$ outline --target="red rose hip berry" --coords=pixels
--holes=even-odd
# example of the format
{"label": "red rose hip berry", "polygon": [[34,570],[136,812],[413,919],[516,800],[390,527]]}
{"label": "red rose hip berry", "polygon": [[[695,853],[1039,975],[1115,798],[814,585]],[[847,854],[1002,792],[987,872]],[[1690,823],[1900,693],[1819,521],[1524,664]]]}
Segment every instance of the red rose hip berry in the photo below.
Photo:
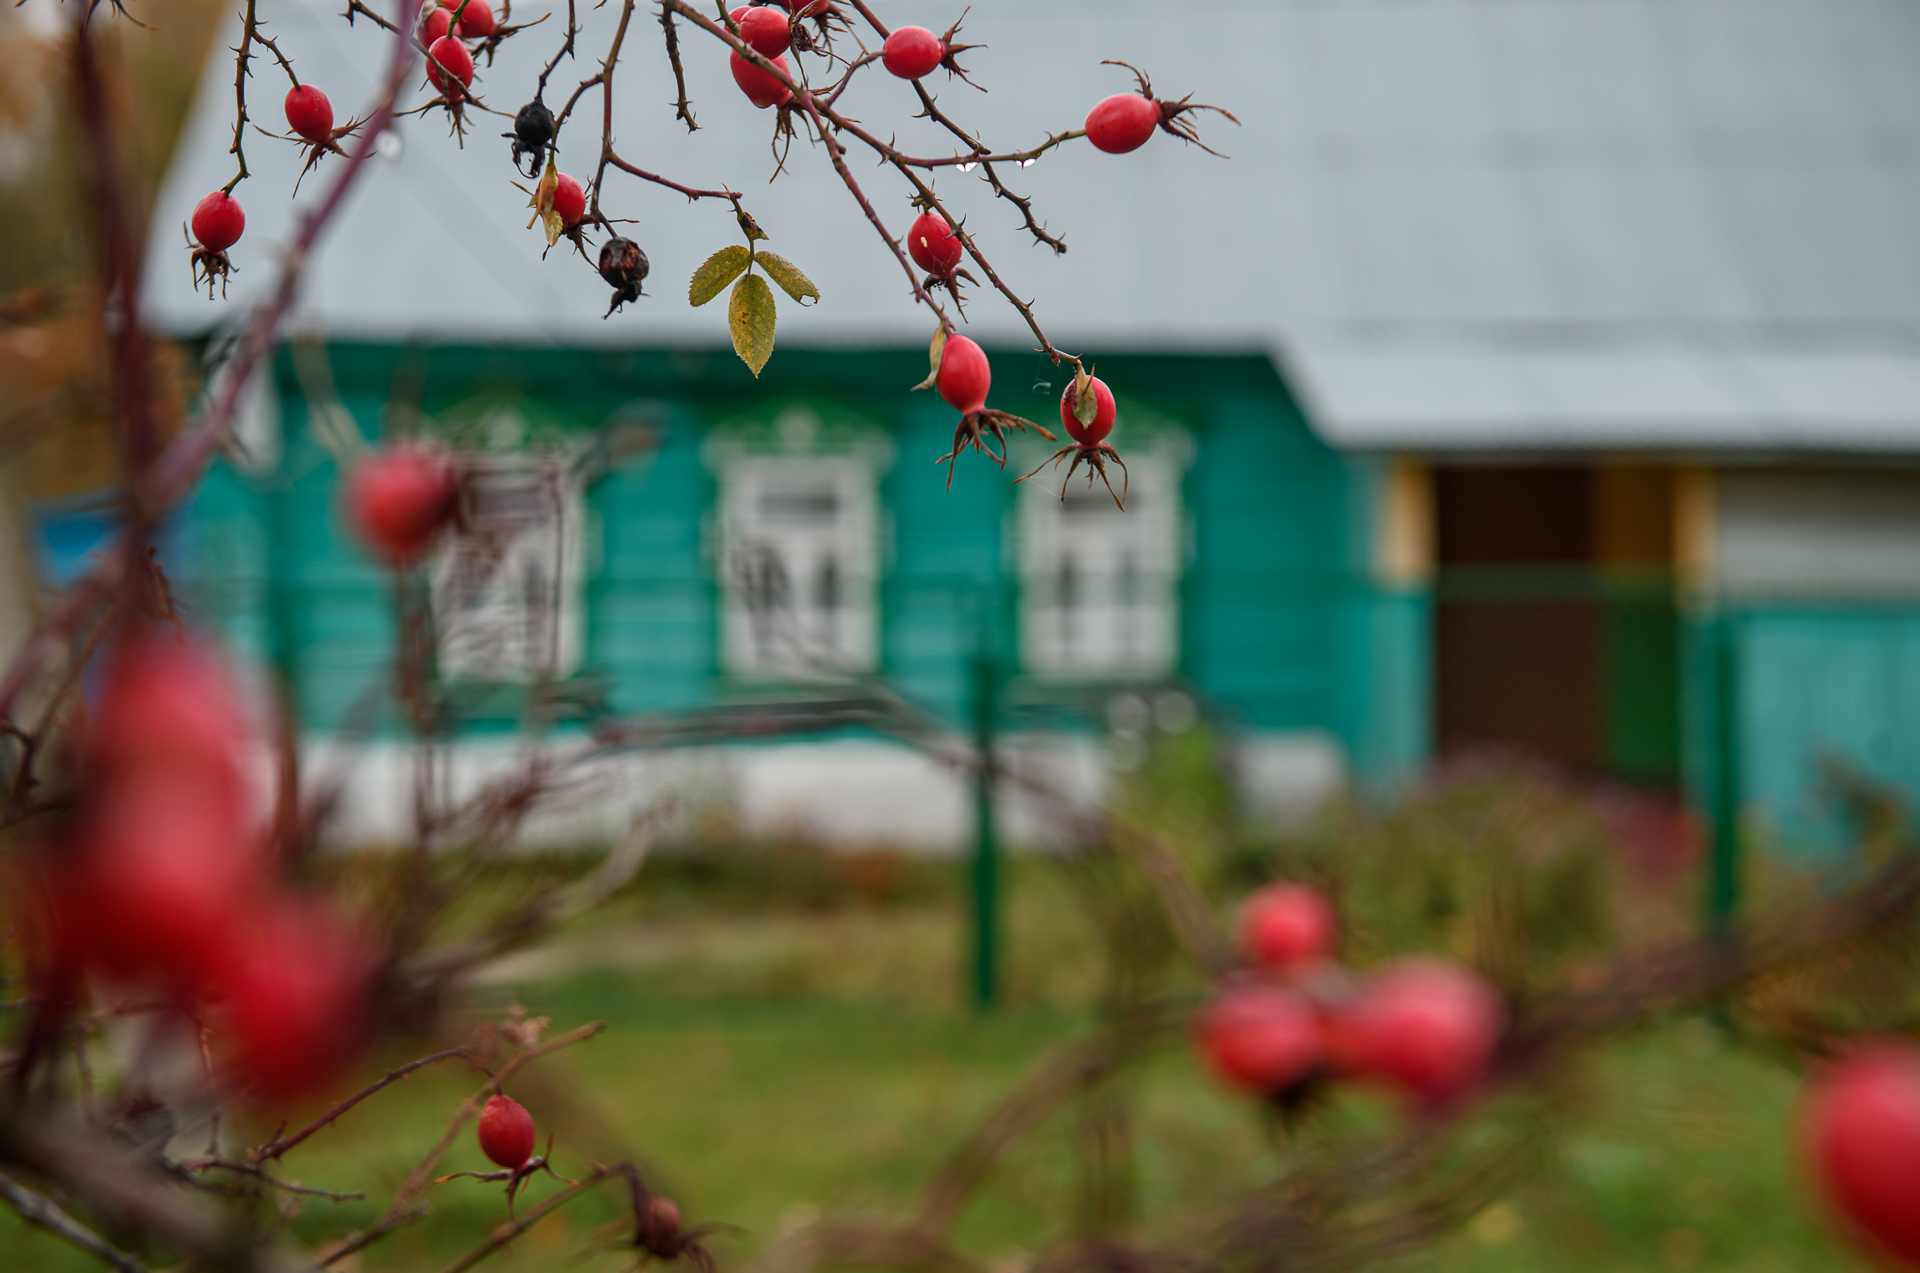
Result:
{"label": "red rose hip berry", "polygon": [[448,10],[459,10],[458,32],[461,37],[468,39],[485,39],[495,34],[497,30],[496,18],[487,0],[468,0],[463,10],[457,0],[451,4],[440,0]]}
{"label": "red rose hip berry", "polygon": [[423,44],[430,48],[439,39],[448,35],[452,26],[451,10],[435,5],[426,12],[420,24],[420,37]]}
{"label": "red rose hip berry", "polygon": [[[730,67],[737,85],[757,108],[784,105],[792,98],[791,90],[779,80],[757,65],[734,52],[730,56]],[[788,65],[783,55],[769,59],[782,74],[788,73]]]}
{"label": "red rose hip berry", "polygon": [[908,232],[908,251],[913,260],[931,274],[941,277],[949,276],[961,260],[964,250],[961,239],[944,218],[933,212],[925,212],[915,219]]}
{"label": "red rose hip berry", "polygon": [[1313,1072],[1319,1058],[1320,1025],[1313,1007],[1300,995],[1275,987],[1255,986],[1229,990],[1201,1014],[1196,1026],[1196,1044],[1209,1067],[1229,1083],[1260,1094],[1274,1093],[1290,1088]]}
{"label": "red rose hip berry", "polygon": [[532,1156],[536,1141],[536,1129],[532,1116],[522,1105],[503,1094],[496,1094],[488,1100],[478,1118],[477,1137],[482,1152],[493,1162],[502,1167],[518,1171]]}
{"label": "red rose hip berry", "polygon": [[1385,1081],[1427,1105],[1442,1104],[1471,1088],[1484,1074],[1497,1047],[1505,1016],[1498,993],[1479,975],[1463,967],[1428,959],[1410,959],[1385,969],[1374,979],[1348,1018],[1353,1035],[1355,1071]]}
{"label": "red rose hip berry", "polygon": [[586,204],[584,193],[578,182],[567,174],[557,174],[556,186],[552,198],[553,211],[560,216],[563,226],[570,229],[579,223],[585,214]]}
{"label": "red rose hip berry", "polygon": [[1826,1202],[1884,1253],[1909,1266],[1920,1266],[1920,1048],[1905,1040],[1877,1042],[1833,1064],[1809,1084],[1802,1117],[1802,1144],[1807,1166]]}
{"label": "red rose hip berry", "polygon": [[[475,72],[471,55],[463,43],[449,35],[443,35],[430,44],[429,52],[433,60],[428,63],[428,80],[451,101],[462,97],[462,90],[471,84]],[[446,83],[441,68],[458,83],[452,86]]]}
{"label": "red rose hip berry", "polygon": [[950,405],[964,414],[971,414],[983,408],[991,385],[990,365],[984,352],[976,342],[964,335],[953,335],[945,341],[935,385],[942,398]]}
{"label": "red rose hip berry", "polygon": [[791,45],[791,23],[786,13],[771,6],[758,5],[733,9],[731,16],[740,29],[741,38],[757,52],[768,58],[775,58],[787,52]]}
{"label": "red rose hip berry", "polygon": [[412,561],[426,548],[455,511],[458,491],[457,475],[448,461],[415,447],[397,447],[365,458],[346,477],[346,509],[353,527],[366,544],[393,565]]}
{"label": "red rose hip berry", "polygon": [[939,67],[946,55],[946,47],[939,37],[928,29],[916,26],[895,28],[882,45],[882,61],[886,69],[899,78],[913,80],[923,77]]}
{"label": "red rose hip berry", "polygon": [[1109,388],[1098,377],[1089,377],[1089,383],[1095,398],[1095,414],[1091,423],[1083,423],[1074,413],[1075,384],[1071,380],[1063,392],[1060,404],[1061,423],[1072,439],[1084,446],[1094,446],[1104,440],[1112,430],[1116,415],[1116,404]]}
{"label": "red rose hip berry", "polygon": [[1247,955],[1257,964],[1284,969],[1293,969],[1319,962],[1331,953],[1339,926],[1332,906],[1320,891],[1304,885],[1285,883],[1262,888],[1247,898],[1240,912],[1240,941]]}
{"label": "red rose hip berry", "polygon": [[1162,118],[1161,108],[1155,100],[1138,93],[1123,93],[1110,96],[1097,103],[1086,118],[1085,131],[1091,143],[1104,152],[1117,154],[1130,152],[1142,146],[1152,135]]}
{"label": "red rose hip berry", "polygon": [[190,226],[194,239],[205,249],[211,252],[222,252],[236,242],[244,234],[245,216],[240,204],[224,191],[214,191],[203,198],[196,206],[192,215]]}
{"label": "red rose hip berry", "polygon": [[237,945],[233,963],[221,980],[234,1068],[259,1103],[280,1106],[312,1093],[334,1079],[355,1055],[366,1036],[366,995],[371,959],[360,932],[329,909],[280,900],[258,908],[258,917]]}
{"label": "red rose hip berry", "polygon": [[288,124],[294,133],[310,143],[323,144],[331,138],[335,114],[324,91],[310,84],[290,89],[285,99],[284,109]]}

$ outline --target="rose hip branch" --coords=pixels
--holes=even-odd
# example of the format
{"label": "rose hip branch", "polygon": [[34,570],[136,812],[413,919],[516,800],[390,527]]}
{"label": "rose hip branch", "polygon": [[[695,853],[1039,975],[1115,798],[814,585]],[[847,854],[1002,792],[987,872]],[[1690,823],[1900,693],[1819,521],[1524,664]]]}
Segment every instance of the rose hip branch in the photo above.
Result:
{"label": "rose hip branch", "polygon": [[[1100,151],[1118,155],[1139,148],[1158,130],[1198,145],[1191,114],[1219,108],[1155,98],[1143,73],[1136,92],[1114,94],[1094,104],[1082,127],[1048,130],[1040,143],[1023,149],[993,148],[938,104],[926,81],[939,70],[973,85],[958,56],[983,46],[959,42],[959,20],[940,34],[914,25],[890,29],[863,0],[788,0],[701,12],[690,0],[659,0],[660,31],[676,85],[675,117],[696,129],[686,82],[679,25],[686,22],[725,46],[734,83],[755,106],[772,111],[777,179],[798,122],[818,141],[840,182],[908,279],[910,298],[930,311],[942,335],[959,335],[967,285],[988,287],[1021,316],[1042,355],[1073,364],[1082,390],[1086,374],[1079,356],[1060,350],[1041,327],[1033,300],[1016,290],[988,256],[985,245],[934,186],[936,174],[978,172],[995,197],[1017,209],[1025,233],[1060,254],[1067,244],[1034,216],[1033,200],[1008,188],[999,170],[1010,163],[1025,168],[1084,136]],[[543,97],[560,64],[577,57],[582,34],[574,1],[568,0],[565,30],[506,136],[513,166],[539,181],[529,192],[534,224],[543,224],[549,249],[563,236],[614,290],[607,316],[642,298],[650,266],[643,245],[615,229],[636,221],[616,214],[606,175],[613,170],[680,194],[694,204],[722,199],[753,238],[766,238],[731,184],[688,184],[623,157],[614,141],[614,84],[628,49],[636,0],[623,0],[616,25],[592,73],[578,81],[555,113]],[[336,130],[323,87],[299,81],[296,61],[263,31],[256,0],[246,0],[236,57],[234,144],[239,170],[228,185],[206,197],[193,216],[193,265],[209,289],[232,269],[230,251],[244,234],[245,216],[233,192],[249,175],[241,143],[250,120],[244,95],[253,43],[271,49],[293,83],[285,105],[290,139],[308,147],[305,172],[361,125],[356,121]],[[424,19],[390,23],[358,0],[348,0],[347,21],[366,15],[387,31],[404,32],[425,59],[426,81],[437,94],[412,112],[446,110],[456,136],[463,136],[466,106],[492,111],[476,95],[476,53],[491,59],[503,41],[535,25],[499,22],[487,0],[444,0],[426,5]],[[949,154],[914,155],[840,109],[839,100],[860,72],[874,66],[912,84],[924,117],[961,144]],[[777,319],[772,292],[748,271],[735,288],[728,319],[736,350],[756,375],[772,351]],[[895,233],[848,163],[848,146],[867,151],[901,182],[919,219],[907,236]],[[560,136],[583,99],[598,90],[602,133],[592,176],[583,183],[558,169]],[[772,280],[801,305],[821,299],[797,264],[785,261]],[[1089,478],[1105,475],[1095,461],[1117,457],[1110,444],[1088,452]],[[952,251],[923,252],[927,238],[939,237]],[[940,290],[952,297],[952,314],[934,294]],[[980,429],[963,421],[970,440]]]}

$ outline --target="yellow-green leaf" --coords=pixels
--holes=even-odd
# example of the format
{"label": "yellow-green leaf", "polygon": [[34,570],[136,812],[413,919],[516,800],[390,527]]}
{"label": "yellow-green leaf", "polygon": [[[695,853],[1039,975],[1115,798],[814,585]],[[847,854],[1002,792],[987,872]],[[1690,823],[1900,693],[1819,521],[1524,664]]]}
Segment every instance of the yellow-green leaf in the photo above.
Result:
{"label": "yellow-green leaf", "polygon": [[750,243],[757,240],[765,240],[771,238],[758,225],[754,218],[743,209],[738,209],[737,214],[737,221]]}
{"label": "yellow-green leaf", "polygon": [[733,289],[729,306],[729,324],[735,350],[757,378],[774,348],[776,313],[774,296],[765,279],[757,275],[749,275],[740,279]]}
{"label": "yellow-green leaf", "polygon": [[692,307],[702,306],[717,296],[747,268],[751,259],[747,248],[739,245],[730,245],[714,253],[694,272],[689,287],[689,299]]}
{"label": "yellow-green leaf", "polygon": [[937,327],[929,346],[930,370],[928,377],[920,383],[913,387],[913,391],[935,387],[942,358],[946,336],[945,328]]}
{"label": "yellow-green leaf", "polygon": [[754,258],[773,281],[795,301],[805,304],[808,298],[817,302],[820,298],[820,292],[807,276],[789,261],[777,254],[763,250],[755,253]]}

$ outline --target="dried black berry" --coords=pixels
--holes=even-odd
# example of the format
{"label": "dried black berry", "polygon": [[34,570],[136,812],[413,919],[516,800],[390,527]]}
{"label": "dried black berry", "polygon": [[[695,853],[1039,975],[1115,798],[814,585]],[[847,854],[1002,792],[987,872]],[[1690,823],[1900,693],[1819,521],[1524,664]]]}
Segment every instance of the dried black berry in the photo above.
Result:
{"label": "dried black berry", "polygon": [[645,254],[637,244],[631,240],[617,236],[608,240],[601,248],[597,267],[600,274],[615,290],[606,316],[611,316],[623,303],[636,300],[643,294],[641,286],[649,270],[649,263]]}
{"label": "dried black berry", "polygon": [[538,97],[523,106],[516,113],[513,133],[501,134],[512,141],[512,157],[516,170],[524,155],[528,158],[529,166],[527,176],[539,176],[540,159],[554,135],[554,118],[549,108]]}

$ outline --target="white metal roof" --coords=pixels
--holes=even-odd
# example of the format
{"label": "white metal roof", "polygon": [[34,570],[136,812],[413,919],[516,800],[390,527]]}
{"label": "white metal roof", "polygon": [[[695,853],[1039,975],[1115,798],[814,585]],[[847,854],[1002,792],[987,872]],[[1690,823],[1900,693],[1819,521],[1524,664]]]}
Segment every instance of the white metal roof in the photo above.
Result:
{"label": "white metal roof", "polygon": [[[999,144],[1031,143],[1127,82],[1102,56],[1139,62],[1162,90],[1229,105],[1246,126],[1201,121],[1229,162],[1158,136],[1133,156],[1105,156],[1080,142],[1008,176],[1073,249],[1061,258],[1032,245],[976,178],[949,172],[939,183],[1059,344],[1104,356],[1126,349],[1267,350],[1283,355],[1330,439],[1367,446],[1805,446],[1820,449],[1920,449],[1920,5],[1904,0],[1055,0],[978,0],[966,22],[984,95],[940,80],[940,100]],[[496,127],[476,126],[463,151],[431,117],[406,122],[404,154],[381,164],[323,247],[305,298],[305,320],[347,337],[705,345],[725,340],[720,306],[690,310],[681,289],[697,261],[735,236],[726,211],[616,178],[612,207],[641,219],[653,297],[604,322],[605,288],[579,261],[541,260]],[[636,26],[616,99],[616,137],[631,160],[703,186],[731,181],[785,253],[818,281],[826,299],[808,312],[782,308],[781,345],[919,345],[929,326],[823,158],[798,141],[786,175],[768,187],[770,115],[746,104],[704,36],[686,42],[700,131],[690,138],[671,118],[671,81],[652,21]],[[287,234],[292,147],[250,137],[255,178],[238,190],[250,218],[232,303],[193,296],[177,231],[195,199],[227,178],[231,58],[215,57],[159,205],[148,305],[169,330],[204,330],[266,281],[267,245]],[[368,24],[347,30],[333,0],[267,0],[282,45],[344,112],[375,74],[382,39]],[[844,99],[852,112],[926,154],[943,148],[902,84],[874,73]],[[477,84],[493,106],[517,107],[553,37],[536,30],[516,40]],[[1011,309],[983,295],[967,310],[977,336],[1008,344],[1028,339]],[[864,162],[855,171],[896,229],[908,218],[903,182]],[[885,19],[944,28],[958,4],[880,0]],[[586,118],[569,127],[561,166],[585,169],[598,132]],[[278,70],[258,66],[255,115],[277,125]],[[612,5],[591,17],[587,49],[603,43]]]}
{"label": "white metal roof", "polygon": [[1308,342],[1290,354],[1291,378],[1321,432],[1335,445],[1359,449],[1535,451],[1621,449],[1642,451],[1893,452],[1920,450],[1920,357],[1904,352],[1662,349],[1415,347]]}

